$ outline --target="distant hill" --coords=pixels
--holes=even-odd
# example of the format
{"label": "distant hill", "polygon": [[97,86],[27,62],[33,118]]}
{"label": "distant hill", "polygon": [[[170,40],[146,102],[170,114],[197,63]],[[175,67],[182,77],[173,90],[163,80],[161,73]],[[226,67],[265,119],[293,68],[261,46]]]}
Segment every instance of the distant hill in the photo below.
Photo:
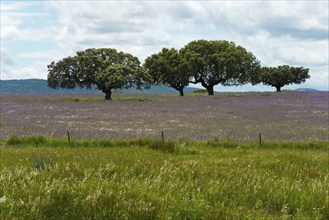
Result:
{"label": "distant hill", "polygon": [[[91,90],[78,88],[72,89],[52,89],[47,86],[47,81],[40,79],[29,79],[25,80],[0,80],[0,93],[29,93],[36,94],[34,93],[53,94],[64,94],[68,93],[70,94],[74,93],[91,94],[101,94],[102,92],[94,87],[95,88],[89,89]],[[133,88],[120,90],[115,91],[121,91],[124,93],[166,93],[173,94],[179,92],[174,89],[166,86],[160,85],[158,86],[153,86],[147,90],[137,90]],[[185,93],[191,93],[196,90],[196,88],[186,87],[184,90]]]}
{"label": "distant hill", "polygon": [[310,88],[297,88],[299,89],[295,89],[295,91],[308,92],[326,92],[324,91],[318,90]]}

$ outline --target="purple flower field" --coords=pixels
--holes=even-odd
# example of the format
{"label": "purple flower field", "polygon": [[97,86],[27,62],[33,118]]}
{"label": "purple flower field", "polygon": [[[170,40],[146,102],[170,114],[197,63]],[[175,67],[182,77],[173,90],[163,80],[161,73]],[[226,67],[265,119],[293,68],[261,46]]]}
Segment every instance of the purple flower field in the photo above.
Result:
{"label": "purple flower field", "polygon": [[286,91],[279,93],[218,93],[213,96],[194,95],[182,97],[174,95],[145,94],[141,95],[123,94],[114,94],[112,102],[103,100],[103,95],[88,95],[72,94],[68,95],[24,94],[1,94],[1,127],[0,138],[5,138],[11,136],[32,136],[39,135],[53,137],[65,137],[68,130],[75,139],[85,138],[102,139],[120,139],[144,137],[153,138],[160,138],[163,130],[166,140],[212,140],[231,139],[241,142],[251,142],[256,141],[260,132],[265,141],[328,141],[329,129],[328,106],[329,92],[317,92],[311,93]]}

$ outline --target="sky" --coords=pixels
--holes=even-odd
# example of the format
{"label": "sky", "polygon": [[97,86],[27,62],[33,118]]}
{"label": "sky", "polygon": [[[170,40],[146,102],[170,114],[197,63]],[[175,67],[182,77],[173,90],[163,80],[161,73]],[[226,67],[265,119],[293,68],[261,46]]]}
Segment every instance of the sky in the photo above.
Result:
{"label": "sky", "polygon": [[[142,63],[146,57],[158,52],[164,47],[180,49],[193,40],[203,39],[208,40],[225,40],[232,41],[253,53],[263,66],[277,66],[281,65],[302,66],[310,69],[309,73],[311,77],[305,84],[287,86],[283,89],[294,89],[300,87],[305,87],[323,90],[329,90],[329,4],[327,0],[319,1],[315,0],[301,1],[259,1],[161,1],[157,0],[149,1],[96,1],[60,0],[54,1],[31,0],[19,1],[1,0],[1,80],[14,79],[47,78],[47,65],[54,61],[58,61],[67,56],[74,56],[77,51],[93,48],[106,47],[130,53],[138,57]],[[275,91],[273,87],[261,85],[254,86],[245,85],[236,87],[215,86],[215,91]]]}

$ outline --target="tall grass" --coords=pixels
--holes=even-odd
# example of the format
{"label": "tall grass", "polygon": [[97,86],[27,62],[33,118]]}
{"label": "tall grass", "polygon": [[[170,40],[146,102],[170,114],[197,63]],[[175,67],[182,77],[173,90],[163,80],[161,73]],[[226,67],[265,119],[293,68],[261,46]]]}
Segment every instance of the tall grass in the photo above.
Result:
{"label": "tall grass", "polygon": [[[329,219],[329,203],[327,182],[329,178],[328,166],[329,158],[328,143],[309,143],[309,147],[302,143],[266,143],[260,147],[255,143],[241,145],[233,141],[187,142],[164,142],[156,140],[140,139],[119,141],[101,140],[74,140],[70,143],[63,139],[53,139],[41,137],[21,138],[13,137],[2,142],[1,151],[0,197],[1,219]],[[169,145],[174,149],[169,151],[162,148]]]}
{"label": "tall grass", "polygon": [[69,141],[65,139],[51,138],[40,136],[26,137],[22,137],[12,136],[5,141],[6,144],[12,146],[19,146],[42,147],[127,147],[131,146],[148,147],[148,148],[162,151],[167,152],[173,152],[175,149],[176,142],[172,141],[168,141],[164,142],[160,140],[143,138],[130,139],[126,140],[93,140],[89,139],[71,140]]}
{"label": "tall grass", "polygon": [[299,142],[263,142],[260,146],[257,142],[247,143],[239,143],[233,140],[225,139],[221,140],[201,141],[197,142],[193,141],[164,141],[157,139],[141,138],[137,138],[121,140],[113,140],[105,139],[101,140],[91,139],[85,139],[71,140],[70,142],[66,139],[52,138],[41,136],[23,137],[13,136],[5,140],[2,140],[6,145],[15,146],[49,147],[125,147],[134,146],[147,147],[154,149],[172,152],[179,146],[183,145],[186,146],[197,146],[202,147],[202,146],[226,148],[253,148],[276,149],[298,149],[303,150],[312,149],[310,150],[320,149],[329,150],[329,142],[321,141]]}

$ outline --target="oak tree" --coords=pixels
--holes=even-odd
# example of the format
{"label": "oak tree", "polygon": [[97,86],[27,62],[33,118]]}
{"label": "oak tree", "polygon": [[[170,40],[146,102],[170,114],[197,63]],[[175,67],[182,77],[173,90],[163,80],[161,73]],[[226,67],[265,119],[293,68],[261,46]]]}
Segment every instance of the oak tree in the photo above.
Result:
{"label": "oak tree", "polygon": [[305,82],[310,76],[308,73],[309,69],[301,67],[292,67],[288,65],[282,65],[284,66],[272,67],[263,67],[260,76],[260,80],[263,84],[275,87],[277,92],[280,92],[282,87],[289,84],[300,84]]}
{"label": "oak tree", "polygon": [[199,83],[208,90],[208,95],[214,95],[214,86],[220,84],[224,85],[224,86],[239,85],[254,81],[259,73],[260,67],[260,63],[252,53],[247,51],[245,48],[235,45],[235,43],[226,41],[217,41],[197,40],[189,43],[180,51],[188,68],[189,74],[191,77],[190,82],[195,84]]}
{"label": "oak tree", "polygon": [[170,49],[164,48],[158,53],[150,56],[145,59],[144,67],[150,76],[152,77],[153,83],[166,85],[175,89],[179,91],[180,96],[184,96],[184,87],[189,84],[189,77],[187,68],[182,61],[181,55],[176,49],[172,48]]}
{"label": "oak tree", "polygon": [[120,52],[114,49],[108,48],[102,48],[96,49],[92,48],[77,52],[76,56],[65,58],[57,62],[52,62],[48,67],[48,86],[52,88],[65,88],[72,89],[78,86],[90,89],[94,85],[105,94],[105,99],[111,100],[112,89],[117,89],[128,88],[133,86],[140,90],[142,86],[147,87],[149,78],[147,74],[141,66],[138,58],[128,53]]}

